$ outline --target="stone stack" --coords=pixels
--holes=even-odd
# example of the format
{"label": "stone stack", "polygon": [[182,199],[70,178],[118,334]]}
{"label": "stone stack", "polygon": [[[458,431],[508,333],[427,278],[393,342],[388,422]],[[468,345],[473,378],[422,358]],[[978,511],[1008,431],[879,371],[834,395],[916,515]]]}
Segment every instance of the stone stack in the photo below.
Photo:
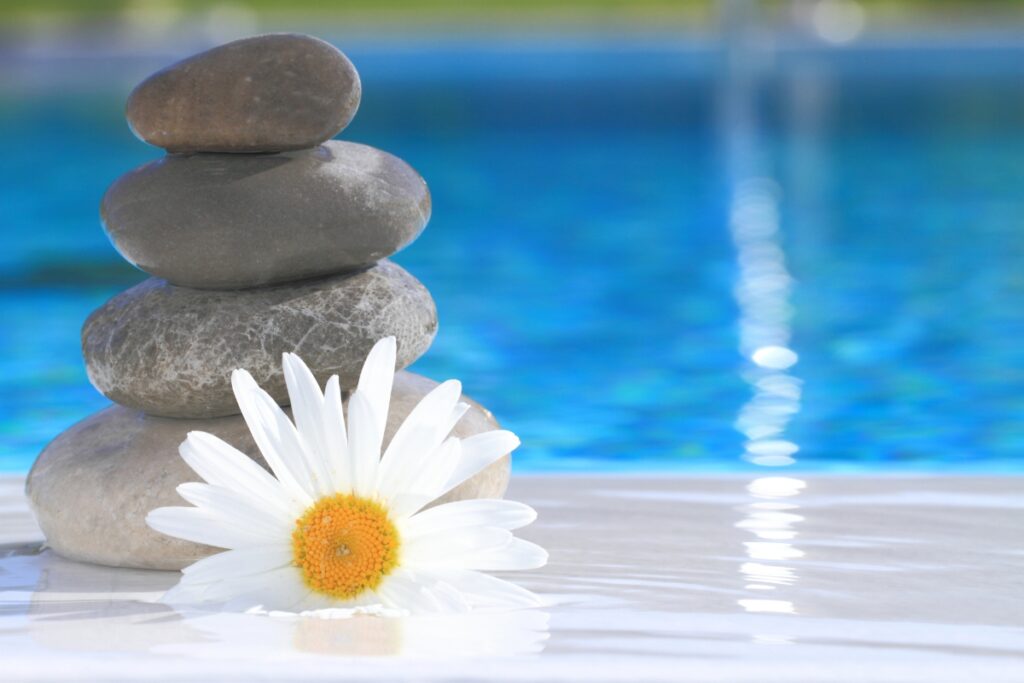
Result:
{"label": "stone stack", "polygon": [[[238,412],[229,384],[232,369],[243,367],[283,406],[288,401],[280,361],[283,352],[296,352],[322,384],[336,374],[347,391],[355,386],[363,359],[378,338],[396,336],[399,367],[406,367],[427,350],[437,330],[436,310],[429,292],[410,274],[386,258],[417,238],[430,217],[430,195],[422,178],[403,160],[369,146],[329,139],[351,122],[360,101],[361,84],[352,63],[332,45],[307,35],[279,34],[239,40],[194,56],[149,77],[132,91],[127,108],[128,122],[138,137],[169,152],[165,157],[127,173],[106,192],[101,209],[104,227],[121,256],[154,277],[112,298],[86,320],[81,337],[89,379],[116,404],[71,427],[45,448],[29,475],[27,492],[50,547],[66,557],[117,566],[178,569],[213,550],[158,534],[146,528],[144,517],[151,508],[182,503],[174,487],[196,477],[178,457],[177,448],[190,430],[217,434],[265,466]],[[386,441],[434,381],[403,371],[396,376]],[[507,457],[450,493],[446,499],[501,496],[508,481]],[[489,412],[471,401],[473,407],[455,428],[455,435],[467,436],[497,427]]]}

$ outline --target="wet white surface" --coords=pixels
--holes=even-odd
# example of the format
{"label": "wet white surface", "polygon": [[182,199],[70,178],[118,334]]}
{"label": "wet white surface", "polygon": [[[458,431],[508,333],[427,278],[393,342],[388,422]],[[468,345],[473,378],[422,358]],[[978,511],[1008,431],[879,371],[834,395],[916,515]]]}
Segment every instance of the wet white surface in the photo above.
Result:
{"label": "wet white surface", "polygon": [[521,534],[551,549],[550,566],[515,577],[548,601],[543,610],[430,618],[281,619],[255,615],[175,611],[154,601],[177,579],[172,573],[104,568],[67,561],[39,549],[41,537],[22,501],[20,479],[0,477],[0,656],[1,680],[516,680],[800,682],[842,681],[1017,682],[1024,680],[1024,479],[967,477],[730,477],[519,477],[509,495],[537,506],[541,519]]}

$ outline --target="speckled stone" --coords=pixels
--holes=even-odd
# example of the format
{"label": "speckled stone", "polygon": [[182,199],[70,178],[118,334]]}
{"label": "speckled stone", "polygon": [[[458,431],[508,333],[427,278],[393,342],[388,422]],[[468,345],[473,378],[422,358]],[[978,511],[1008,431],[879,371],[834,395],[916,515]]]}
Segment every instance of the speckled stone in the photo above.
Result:
{"label": "speckled stone", "polygon": [[272,34],[238,40],[195,55],[159,71],[140,83],[129,96],[126,113],[130,127],[140,139],[173,152],[262,152],[309,148],[336,135],[353,119],[360,101],[361,87],[357,72],[345,55],[330,44],[311,36],[296,34]]}
{"label": "speckled stone", "polygon": [[[181,459],[176,450],[189,431],[202,430],[217,435],[266,466],[240,416],[202,420],[179,420],[154,417],[116,405],[93,415],[63,432],[43,450],[28,477],[27,492],[34,512],[51,548],[67,558],[107,565],[159,569],[178,569],[216,550],[210,547],[165,536],[147,528],[144,515],[156,507],[186,504],[174,490],[178,484],[199,479]],[[510,460],[507,455],[444,496],[439,502],[475,498],[501,498],[509,481]],[[385,440],[386,444],[415,404],[437,384],[419,375],[400,371],[396,376]],[[490,412],[470,399],[471,408],[454,429],[454,434],[463,438],[499,427]]]}
{"label": "speckled stone", "polygon": [[230,372],[243,367],[280,403],[288,400],[280,361],[283,352],[297,352],[322,383],[332,374],[339,375],[343,387],[354,387],[365,356],[376,341],[391,334],[397,337],[399,369],[410,364],[427,350],[437,330],[436,308],[428,291],[411,275],[392,262],[386,261],[359,273],[266,288],[228,292],[180,288],[153,277],[113,298],[87,318],[81,335],[88,376],[96,388],[116,403],[164,417],[214,417],[239,413],[230,387]]}
{"label": "speckled stone", "polygon": [[391,255],[414,240],[424,229],[431,212],[431,199],[423,178],[403,160],[370,146],[332,140],[314,149],[271,155],[244,155],[211,154],[165,157],[125,174],[109,188],[101,203],[101,215],[106,232],[122,256],[146,272],[184,287],[224,289],[251,287],[343,272],[364,266]]}

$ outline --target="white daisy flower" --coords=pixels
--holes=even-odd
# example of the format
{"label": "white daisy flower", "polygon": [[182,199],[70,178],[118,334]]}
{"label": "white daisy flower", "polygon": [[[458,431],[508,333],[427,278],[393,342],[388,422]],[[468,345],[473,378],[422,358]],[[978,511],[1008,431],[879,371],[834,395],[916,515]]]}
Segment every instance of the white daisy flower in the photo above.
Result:
{"label": "white daisy flower", "polygon": [[207,483],[180,484],[178,493],[195,507],[169,507],[152,510],[146,519],[150,527],[163,534],[227,550],[191,564],[164,600],[173,603],[217,602],[291,612],[376,605],[415,613],[464,612],[476,606],[530,607],[539,603],[532,593],[481,571],[533,569],[545,565],[548,553],[538,546],[513,536],[511,530],[530,524],[537,515],[531,507],[514,501],[485,499],[456,501],[424,510],[425,506],[520,445],[516,435],[501,429],[461,439],[448,435],[469,406],[460,402],[461,384],[453,379],[438,385],[412,410],[381,455],[395,368],[396,340],[392,336],[379,341],[369,353],[349,402],[346,428],[338,376],[331,377],[324,392],[298,355],[284,354],[283,366],[295,424],[245,370],[233,371],[233,390],[245,421],[273,476],[243,453],[207,432],[191,432],[179,448],[184,461]]}

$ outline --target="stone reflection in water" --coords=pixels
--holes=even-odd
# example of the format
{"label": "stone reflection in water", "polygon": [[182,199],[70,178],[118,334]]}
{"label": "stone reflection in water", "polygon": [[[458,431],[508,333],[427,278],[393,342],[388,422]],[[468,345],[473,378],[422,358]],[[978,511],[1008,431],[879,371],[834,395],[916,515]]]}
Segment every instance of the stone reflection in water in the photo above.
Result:
{"label": "stone reflection in water", "polygon": [[177,573],[103,567],[64,559],[49,550],[5,558],[4,568],[6,575],[3,587],[4,598],[19,599],[8,582],[18,581],[25,587],[24,602],[28,634],[34,642],[51,651],[92,653],[101,652],[134,653],[171,643],[194,644],[204,641],[204,635],[192,628],[168,606],[155,601],[178,580]]}

